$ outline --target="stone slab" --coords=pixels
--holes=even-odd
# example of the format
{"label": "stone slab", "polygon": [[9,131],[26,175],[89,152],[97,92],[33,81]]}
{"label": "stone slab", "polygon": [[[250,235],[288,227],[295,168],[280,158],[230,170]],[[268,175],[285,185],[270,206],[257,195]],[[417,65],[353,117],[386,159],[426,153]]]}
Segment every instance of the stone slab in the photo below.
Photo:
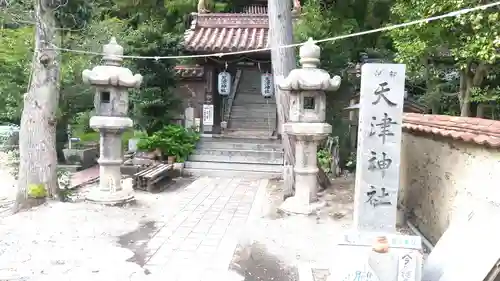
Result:
{"label": "stone slab", "polygon": [[472,210],[465,215],[455,218],[438,242],[426,261],[424,268],[422,281],[450,281],[454,280],[483,281],[500,258],[500,243],[497,238],[500,237],[500,228],[497,223],[491,223],[500,220],[500,208],[495,204],[485,202],[479,203],[470,202]]}
{"label": "stone slab", "polygon": [[379,232],[365,232],[351,231],[343,234],[342,239],[339,243],[339,245],[354,246],[358,246],[371,247],[378,236],[383,236],[387,237],[388,243],[390,248],[401,248],[418,250],[422,249],[422,241],[420,236],[415,236],[395,234],[389,233],[390,234]]}
{"label": "stone slab", "polygon": [[372,231],[395,232],[397,215],[397,201],[399,186],[399,173],[402,131],[402,121],[405,85],[405,64],[377,64],[367,63],[362,66],[358,139],[356,178],[356,187],[354,203],[354,224],[359,230]]}
{"label": "stone slab", "polygon": [[394,248],[389,250],[389,253],[383,254],[378,254],[372,251],[371,247],[339,245],[337,258],[332,262],[333,265],[330,270],[331,274],[327,281],[349,281],[353,280],[374,281],[421,281],[422,254],[419,251],[414,249]]}
{"label": "stone slab", "polygon": [[[331,274],[328,279],[330,281],[337,281],[342,280],[349,281],[353,280],[374,281],[421,281],[423,260],[421,240],[419,236],[402,235],[371,232],[365,232],[349,231],[341,236],[332,265],[330,269]],[[389,243],[389,252],[384,254],[375,253],[372,249],[372,245],[378,236],[386,236]]]}
{"label": "stone slab", "polygon": [[[164,226],[158,230],[148,243],[147,247],[150,252],[154,253],[146,263],[145,267],[154,275],[159,274],[164,280],[175,281],[188,281],[222,280],[220,279],[210,279],[213,274],[227,272],[240,230],[244,228],[246,221],[258,213],[254,210],[260,208],[255,206],[254,199],[262,196],[268,181],[264,180],[253,180],[241,178],[229,178],[203,177],[196,180],[184,189],[179,195],[180,204],[178,209],[165,222]],[[240,280],[239,276],[233,276],[234,280]]]}

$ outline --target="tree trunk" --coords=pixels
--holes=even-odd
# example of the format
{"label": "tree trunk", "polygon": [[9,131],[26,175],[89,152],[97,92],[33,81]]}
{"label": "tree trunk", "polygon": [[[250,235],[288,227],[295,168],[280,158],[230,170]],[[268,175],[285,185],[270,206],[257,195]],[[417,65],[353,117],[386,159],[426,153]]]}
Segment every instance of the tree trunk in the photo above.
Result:
{"label": "tree trunk", "polygon": [[[292,2],[285,0],[268,0],[268,8],[270,37],[270,46],[273,48],[279,46],[288,45],[293,43],[292,8]],[[294,181],[293,173],[294,155],[294,144],[292,140],[287,134],[282,131],[282,126],[289,118],[290,99],[287,92],[279,90],[275,82],[275,87],[278,121],[278,126],[277,131],[281,134],[285,157],[284,170],[285,192],[287,196],[292,193]],[[281,48],[271,50],[272,65],[274,81],[278,82],[282,77],[286,77],[296,65],[294,48]]]}
{"label": "tree trunk", "polygon": [[469,63],[466,68],[460,72],[460,98],[461,116],[466,117],[470,116],[470,101],[472,93],[472,89],[476,87],[481,87],[484,80],[488,74],[488,65],[481,63],[476,67],[475,71],[472,71],[472,65],[473,64]]}
{"label": "tree trunk", "polygon": [[56,38],[54,9],[47,4],[55,1],[41,0],[35,0],[35,19],[36,23],[35,34],[35,52],[29,88],[28,92],[24,95],[24,105],[21,119],[20,140],[20,163],[18,185],[18,192],[14,211],[30,207],[34,204],[39,204],[40,199],[32,199],[29,195],[31,185],[43,185],[47,193],[47,197],[57,196],[57,160],[55,136],[56,128],[56,114],[59,96],[58,84],[59,80],[59,71],[58,54],[53,48]]}
{"label": "tree trunk", "polygon": [[460,71],[460,86],[459,97],[460,109],[461,111],[460,116],[464,117],[468,117],[470,113],[470,97],[471,93],[470,88],[470,83],[468,77],[469,67],[467,67],[467,69]]}
{"label": "tree trunk", "polygon": [[480,118],[484,118],[485,114],[485,110],[486,104],[482,103],[480,103],[477,105],[476,116],[476,117]]}

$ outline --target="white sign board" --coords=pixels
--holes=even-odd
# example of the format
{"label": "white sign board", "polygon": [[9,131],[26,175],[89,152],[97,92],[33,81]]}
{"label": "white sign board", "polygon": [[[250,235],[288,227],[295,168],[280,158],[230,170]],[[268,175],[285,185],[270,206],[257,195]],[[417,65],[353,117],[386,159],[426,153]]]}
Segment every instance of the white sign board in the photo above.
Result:
{"label": "white sign board", "polygon": [[413,252],[403,252],[399,254],[398,269],[398,274],[397,281],[419,281],[421,280],[417,280],[416,274],[416,270],[417,266],[419,266],[417,263],[418,259],[417,255]]}
{"label": "white sign board", "polygon": [[231,88],[231,76],[229,72],[223,71],[225,72],[220,72],[218,76],[218,90],[219,94],[223,96],[227,96],[230,94]]}
{"label": "white sign board", "polygon": [[343,235],[339,244],[335,251],[336,255],[331,262],[332,265],[330,269],[331,274],[328,281],[387,281],[420,281],[422,273],[422,263],[423,257],[421,251],[422,248],[420,236],[399,235],[395,234],[385,235],[389,243],[389,249],[388,253],[379,254],[372,250],[373,243],[383,233],[354,232],[350,232],[345,235]]}
{"label": "white sign board", "polygon": [[204,104],[203,107],[203,125],[213,126],[214,122],[214,105],[212,104]]}
{"label": "white sign board", "polygon": [[272,74],[269,73],[265,73],[261,75],[261,93],[263,97],[268,98],[272,97],[274,91],[273,78]]}
{"label": "white sign board", "polygon": [[400,157],[402,132],[402,122],[404,99],[405,71],[405,64],[363,64],[362,68],[359,121],[354,210],[354,223],[358,230],[363,231],[394,232],[395,230],[397,207],[397,200],[399,185]]}

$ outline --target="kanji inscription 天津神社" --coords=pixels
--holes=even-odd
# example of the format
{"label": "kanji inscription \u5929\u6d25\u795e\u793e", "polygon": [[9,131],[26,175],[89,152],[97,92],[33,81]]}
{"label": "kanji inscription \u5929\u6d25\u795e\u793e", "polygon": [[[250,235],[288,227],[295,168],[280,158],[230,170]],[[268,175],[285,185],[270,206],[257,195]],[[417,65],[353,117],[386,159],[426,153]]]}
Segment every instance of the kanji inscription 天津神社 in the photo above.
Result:
{"label": "kanji inscription \u5929\u6d25\u795e\u793e", "polygon": [[397,197],[399,185],[399,174],[401,143],[401,128],[404,98],[405,72],[405,65],[399,64],[366,64],[362,67],[358,141],[354,219],[357,230],[391,232],[395,230],[397,203]]}

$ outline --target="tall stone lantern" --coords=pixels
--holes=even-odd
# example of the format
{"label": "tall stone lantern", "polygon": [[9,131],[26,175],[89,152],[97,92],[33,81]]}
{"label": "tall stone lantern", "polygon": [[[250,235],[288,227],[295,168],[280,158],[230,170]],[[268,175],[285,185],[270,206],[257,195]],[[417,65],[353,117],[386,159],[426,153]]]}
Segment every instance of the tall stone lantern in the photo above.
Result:
{"label": "tall stone lantern", "polygon": [[134,199],[132,188],[128,188],[124,189],[121,184],[122,144],[121,140],[123,131],[133,126],[133,122],[127,115],[129,103],[128,92],[128,88],[136,88],[140,87],[142,80],[142,76],[138,74],[134,75],[129,69],[121,67],[123,52],[123,47],[118,44],[113,36],[108,44],[103,46],[103,65],[96,66],[91,70],[84,70],[82,74],[83,81],[95,87],[96,91],[94,97],[94,102],[96,113],[90,120],[90,127],[100,132],[100,158],[98,159],[100,177],[99,186],[95,188],[88,194],[86,199],[93,202],[112,205],[125,203]]}
{"label": "tall stone lantern", "polygon": [[326,101],[325,91],[336,91],[340,86],[342,79],[338,76],[331,78],[328,72],[319,68],[321,51],[311,38],[299,50],[301,68],[292,70],[288,76],[277,85],[280,89],[290,94],[290,120],[283,125],[283,131],[295,139],[295,162],[294,166],[295,182],[295,195],[284,202],[280,209],[290,213],[308,214],[313,211],[312,203],[317,201],[317,191],[318,187],[317,176],[318,170],[316,153],[319,143],[326,138],[332,131],[331,125],[325,123]]}

